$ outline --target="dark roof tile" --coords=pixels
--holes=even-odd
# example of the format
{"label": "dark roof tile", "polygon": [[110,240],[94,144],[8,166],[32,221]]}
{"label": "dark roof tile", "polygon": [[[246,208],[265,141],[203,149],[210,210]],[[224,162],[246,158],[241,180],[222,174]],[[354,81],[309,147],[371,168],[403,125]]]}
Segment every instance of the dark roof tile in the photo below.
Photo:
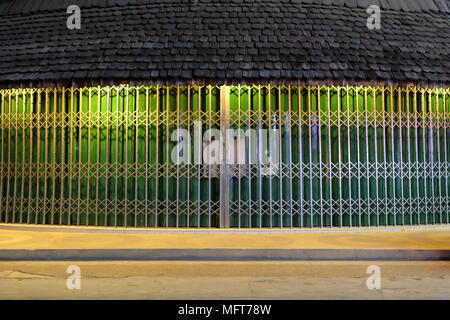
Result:
{"label": "dark roof tile", "polygon": [[[342,79],[410,81],[450,82],[450,25],[449,0],[253,0],[226,1],[222,0],[199,0],[197,5],[187,4],[186,0],[117,0],[61,1],[57,2],[29,0],[0,3],[0,83],[8,82],[61,79],[71,80],[85,77],[113,79],[151,79],[178,78],[188,80],[219,80],[246,81],[263,80],[288,81],[326,79]],[[65,23],[67,15],[60,5],[70,3],[82,6],[82,30],[67,30]],[[375,2],[383,7],[382,30],[368,30],[365,24],[368,15],[364,7]]]}

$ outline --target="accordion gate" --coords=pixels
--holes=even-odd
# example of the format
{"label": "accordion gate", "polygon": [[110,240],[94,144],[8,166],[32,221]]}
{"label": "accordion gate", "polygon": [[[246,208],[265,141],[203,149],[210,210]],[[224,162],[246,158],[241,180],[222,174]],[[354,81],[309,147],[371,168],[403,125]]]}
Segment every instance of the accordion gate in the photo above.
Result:
{"label": "accordion gate", "polygon": [[[436,89],[379,87],[273,86],[205,86],[137,87],[125,86],[111,87],[0,90],[0,222],[6,223],[147,227],[230,227],[249,228],[272,227],[344,227],[441,224],[449,223],[450,201],[449,167],[450,149],[450,132],[448,128],[450,107],[450,89]],[[255,128],[276,129],[280,132],[275,142],[280,161],[275,169],[246,156],[246,163],[211,165],[190,161],[181,164],[171,161],[171,153],[180,141],[171,138],[174,130],[183,128],[192,133],[194,122],[202,122],[201,132],[212,128],[223,130],[230,128],[246,130]],[[246,137],[244,146],[249,151],[255,142]]]}

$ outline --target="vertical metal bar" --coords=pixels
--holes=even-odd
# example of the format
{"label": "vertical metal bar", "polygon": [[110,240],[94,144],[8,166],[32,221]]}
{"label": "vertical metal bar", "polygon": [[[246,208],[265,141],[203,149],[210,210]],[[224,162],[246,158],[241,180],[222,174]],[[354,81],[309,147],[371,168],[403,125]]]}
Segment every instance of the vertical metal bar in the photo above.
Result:
{"label": "vertical metal bar", "polygon": [[327,124],[328,146],[328,160],[329,180],[328,184],[329,190],[329,199],[330,227],[333,227],[333,172],[332,153],[332,149],[331,145],[332,141],[331,126],[331,115],[332,117],[331,108],[331,90],[329,86],[327,89],[327,117],[328,119]]}
{"label": "vertical metal bar", "polygon": [[3,194],[3,182],[5,174],[6,168],[4,160],[5,149],[4,142],[4,137],[6,130],[5,120],[6,118],[5,105],[4,103],[6,91],[4,90],[0,90],[0,95],[1,99],[0,106],[0,159],[0,222],[6,222],[6,212],[5,215],[5,219],[3,219],[4,214],[3,209],[3,203],[4,199]]}
{"label": "vertical metal bar", "polygon": [[377,88],[372,88],[373,96],[373,119],[374,141],[374,166],[376,174],[375,177],[375,187],[376,209],[376,226],[380,226],[379,195],[379,183],[380,177],[378,163],[378,154],[379,156],[378,147],[378,130],[379,126],[377,104]]}
{"label": "vertical metal bar", "polygon": [[8,109],[7,113],[8,117],[7,124],[8,138],[6,146],[7,148],[7,163],[6,186],[6,191],[5,220],[6,224],[9,222],[10,208],[9,209],[10,203],[10,187],[11,182],[10,182],[12,174],[11,171],[12,162],[11,159],[11,139],[12,139],[11,135],[13,118],[12,115],[12,97],[14,90],[10,90],[8,98]]}
{"label": "vertical metal bar", "polygon": [[159,145],[159,137],[160,115],[160,87],[156,85],[156,106],[155,127],[156,135],[155,139],[156,139],[155,143],[156,145],[155,150],[156,148],[155,155],[156,170],[155,181],[155,227],[158,227],[158,217],[160,212],[159,207],[159,177],[160,173],[159,164],[159,152],[160,154]]}
{"label": "vertical metal bar", "polygon": [[124,223],[125,227],[128,227],[128,206],[129,202],[128,191],[128,179],[129,179],[128,175],[130,166],[128,154],[129,152],[129,147],[128,143],[129,137],[129,120],[130,116],[129,103],[129,85],[125,85],[125,102],[124,113],[125,119],[124,124],[125,128],[124,143],[124,153],[125,158],[124,163],[124,178],[125,182],[124,193]]}
{"label": "vertical metal bar", "polygon": [[304,194],[303,190],[304,186],[304,178],[303,174],[304,170],[303,155],[303,129],[302,131],[303,123],[303,106],[302,95],[303,87],[297,86],[298,94],[298,137],[299,159],[299,197],[300,209],[299,207],[300,213],[300,227],[303,228],[304,224]]}
{"label": "vertical metal bar", "polygon": [[281,96],[282,92],[281,91],[281,87],[278,87],[278,107],[279,111],[278,124],[277,128],[278,130],[278,144],[279,152],[278,167],[275,167],[275,171],[279,173],[279,190],[278,188],[279,195],[279,199],[280,221],[280,225],[282,229],[284,227],[283,218],[284,217],[283,210],[283,172],[284,172],[283,168],[283,164],[282,149],[283,149],[282,142],[282,132],[283,126],[282,111]]}
{"label": "vertical metal bar", "polygon": [[[23,89],[22,94],[22,115],[21,113],[22,123],[21,131],[22,133],[22,139],[21,162],[21,177],[20,200],[20,216],[19,223],[23,223],[23,220],[25,208],[24,199],[25,201],[25,189],[26,169],[27,165],[26,164],[26,139],[25,134],[26,136],[27,120],[26,122],[27,116],[26,114],[27,110],[27,91]],[[1,201],[1,194],[0,196],[0,203]],[[27,202],[27,207],[29,204]],[[1,209],[0,214],[1,216]]]}
{"label": "vertical metal bar", "polygon": [[[92,89],[91,86],[88,90],[88,95],[87,118],[87,142],[86,140],[87,148],[87,159],[86,172],[87,170],[86,179],[86,206],[85,211],[86,218],[85,224],[89,226],[90,204],[90,191],[91,169],[91,138],[92,116],[92,103],[91,99],[92,95]],[[95,215],[98,213],[95,211]]]}
{"label": "vertical metal bar", "polygon": [[405,216],[404,203],[404,185],[403,181],[404,177],[404,173],[403,152],[403,127],[404,127],[403,123],[402,100],[402,88],[397,88],[398,96],[397,95],[398,102],[398,106],[399,132],[399,169],[400,191],[400,204],[401,208],[400,212],[402,221],[401,225],[404,226],[405,222],[404,220]]}
{"label": "vertical metal bar", "polygon": [[346,95],[347,117],[347,145],[348,161],[349,179],[348,183],[349,201],[349,224],[351,228],[353,226],[352,211],[353,207],[352,190],[352,182],[353,176],[351,158],[351,128],[352,124],[351,119],[351,115],[352,117],[354,112],[350,113],[350,90],[348,84],[346,87]]}
{"label": "vertical metal bar", "polygon": [[165,122],[166,130],[165,140],[166,150],[166,155],[165,159],[166,163],[166,168],[165,191],[166,212],[165,219],[165,227],[169,227],[169,197],[170,175],[170,163],[169,159],[170,151],[169,152],[170,146],[170,131],[169,133],[171,120],[170,105],[170,87],[165,87],[166,97],[166,124]]}
{"label": "vertical metal bar", "polygon": [[362,169],[360,145],[360,131],[361,121],[359,113],[359,90],[358,86],[355,90],[356,100],[356,118],[357,118],[356,122],[357,126],[356,130],[357,132],[356,136],[357,140],[357,159],[358,181],[358,207],[357,211],[358,217],[358,226],[361,227],[362,225],[362,218],[361,216],[363,212],[361,201],[362,203],[361,187],[362,189],[361,182],[361,173]]}
{"label": "vertical metal bar", "polygon": [[[241,157],[242,155],[238,152],[240,151],[239,147],[242,139],[241,135],[242,125],[241,123],[242,119],[242,115],[240,95],[240,85],[237,89],[238,91],[238,104],[237,109],[238,125],[237,123],[238,136],[236,137],[237,141],[234,145],[235,158],[236,160],[233,164],[237,165],[238,171],[237,175],[238,189],[238,196],[237,200],[238,210],[238,220],[237,227],[241,229],[241,224],[242,210],[241,206],[242,196],[241,192],[242,192],[241,180],[243,179],[241,172]],[[226,154],[228,154],[228,150],[226,150]]]}
{"label": "vertical metal bar", "polygon": [[428,222],[428,199],[427,194],[428,196],[427,187],[427,170],[428,168],[426,152],[427,146],[427,123],[428,125],[427,116],[427,108],[425,102],[425,95],[426,91],[425,90],[421,90],[421,98],[422,104],[421,102],[422,109],[423,123],[422,146],[423,146],[422,150],[423,156],[423,165],[424,171],[423,169],[424,187],[424,193],[425,211],[424,209],[425,215],[425,223],[427,226]]}
{"label": "vertical metal bar", "polygon": [[5,162],[5,137],[7,129],[7,113],[5,103],[5,97],[7,93],[7,90],[0,90],[1,101],[0,104],[0,127],[1,131],[0,132],[1,136],[0,137],[0,222],[7,222],[6,217],[6,211],[2,211],[4,210],[3,202],[6,200],[3,194],[4,190],[4,179],[6,175],[7,169],[7,165]]}
{"label": "vertical metal bar", "polygon": [[278,87],[278,126],[275,127],[278,129],[278,142],[277,140],[279,152],[278,167],[275,167],[276,172],[278,172],[278,180],[279,186],[278,191],[278,195],[280,206],[279,205],[280,215],[280,225],[282,229],[284,227],[283,218],[284,217],[283,210],[283,149],[281,135],[282,137],[283,123],[283,119],[281,110],[283,106],[281,104],[281,87]]}
{"label": "vertical metal bar", "polygon": [[321,112],[322,114],[321,105],[321,99],[322,91],[320,86],[316,86],[317,94],[317,107],[318,129],[318,152],[319,174],[319,191],[320,213],[320,227],[323,228],[324,226],[324,208],[323,184],[324,176],[323,172],[322,143],[323,143],[322,138],[322,121]]}
{"label": "vertical metal bar", "polygon": [[[406,213],[408,213],[410,217],[410,225],[412,220],[411,211],[411,163],[410,156],[411,154],[410,149],[411,137],[409,129],[410,127],[410,117],[411,113],[409,110],[409,87],[404,89],[405,95],[403,101],[405,105],[406,129],[406,142],[405,140],[406,146],[406,169],[408,170],[405,178],[408,179],[407,186],[408,193],[408,197],[406,198],[404,192],[403,195],[405,197],[404,202],[408,202],[408,206],[404,213],[403,221],[404,220],[403,226],[406,222]],[[405,167],[405,164],[402,165]],[[402,187],[405,189],[405,186]]]}
{"label": "vertical metal bar", "polygon": [[[190,209],[191,203],[191,198],[190,194],[191,190],[191,171],[190,173],[192,162],[193,160],[191,155],[192,153],[193,148],[192,147],[192,143],[190,143],[189,146],[188,154],[187,171],[187,179],[186,177],[187,184],[187,188],[186,192],[187,194],[187,199],[185,200],[187,203],[186,210],[187,208],[186,217],[187,217],[186,221],[186,225],[189,229],[190,225],[190,221],[191,211],[190,213],[191,207]],[[187,86],[187,127],[189,132],[192,132],[192,128],[191,119],[192,116],[191,111],[192,106],[191,105],[191,86]]]}
{"label": "vertical metal bar", "polygon": [[79,89],[78,112],[79,129],[78,136],[78,173],[77,204],[77,225],[80,225],[81,205],[81,187],[83,179],[82,180],[83,175],[82,152],[82,140],[83,118],[83,110],[82,112],[83,106],[83,88]]}
{"label": "vertical metal bar", "polygon": [[69,151],[69,179],[68,186],[69,184],[68,201],[68,225],[71,225],[72,207],[72,203],[73,181],[73,146],[74,134],[73,134],[75,126],[74,123],[74,90],[72,87],[70,90],[70,116]]}
{"label": "vertical metal bar", "polygon": [[407,146],[407,158],[408,165],[407,163],[408,173],[408,186],[409,204],[408,211],[410,218],[410,223],[408,224],[412,225],[412,206],[413,208],[412,199],[412,191],[411,172],[412,168],[411,153],[411,133],[410,131],[411,125],[410,96],[410,90],[409,86],[406,90],[406,103],[407,125],[407,142],[406,140]]}
{"label": "vertical metal bar", "polygon": [[58,112],[57,108],[58,104],[57,97],[57,89],[53,89],[53,134],[52,141],[53,145],[52,156],[52,161],[51,165],[52,171],[52,183],[51,190],[52,194],[51,199],[51,224],[54,224],[55,209],[56,193],[56,167],[58,164],[56,157],[56,151],[57,143],[56,145],[57,135],[57,123],[56,121]]}
{"label": "vertical metal bar", "polygon": [[106,140],[105,155],[105,160],[107,167],[105,179],[105,214],[104,225],[107,226],[109,218],[109,194],[110,174],[112,167],[110,159],[110,144],[111,146],[110,130],[112,130],[113,125],[109,123],[109,120],[112,116],[112,104],[110,100],[111,87],[106,87],[106,115],[105,119],[106,135],[105,142]]}
{"label": "vertical metal bar", "polygon": [[392,168],[393,200],[393,206],[392,206],[394,218],[394,226],[396,226],[397,225],[396,220],[396,209],[397,207],[396,192],[395,163],[395,123],[394,102],[394,96],[393,98],[394,91],[392,87],[389,88],[390,92],[390,96],[391,118],[391,152]]}
{"label": "vertical metal bar", "polygon": [[[290,227],[292,228],[294,227],[293,214],[294,216],[293,207],[293,188],[294,184],[293,179],[293,155],[292,146],[293,134],[292,136],[293,129],[293,125],[294,125],[292,120],[293,116],[292,109],[292,92],[290,84],[288,87],[288,116],[286,126],[288,133],[289,131],[288,140],[288,153],[289,157],[288,161],[289,169],[289,196],[290,218]],[[279,169],[283,172],[283,167]]]}
{"label": "vertical metal bar", "polygon": [[259,228],[262,228],[262,220],[263,216],[262,213],[263,213],[262,209],[263,205],[262,188],[263,179],[262,178],[262,152],[261,141],[263,125],[262,116],[261,92],[261,86],[259,85],[257,91],[258,89],[258,136],[259,134],[258,142],[258,146],[257,150],[258,154],[258,182],[259,212]]}
{"label": "vertical metal bar", "polygon": [[366,86],[364,89],[364,110],[365,132],[365,150],[366,172],[365,176],[366,182],[366,186],[367,208],[367,221],[370,228],[371,225],[371,221],[370,190],[370,156],[369,151],[370,153],[369,142],[369,126],[368,115],[369,111],[368,98],[367,93],[368,89]]}
{"label": "vertical metal bar", "polygon": [[[179,193],[180,187],[180,166],[177,162],[176,184],[175,189],[176,196],[175,211],[176,209],[175,225],[178,229],[179,225],[179,207],[180,197]],[[176,89],[177,93],[176,94],[176,127],[181,129],[182,127],[181,123],[180,122],[180,109],[179,90],[179,86],[177,86]]]}
{"label": "vertical metal bar", "polygon": [[41,117],[41,89],[36,92],[38,93],[37,110],[37,153],[36,162],[37,160],[36,171],[37,175],[36,176],[36,208],[35,213],[36,211],[35,220],[35,224],[38,224],[39,211],[41,206],[40,201],[40,173],[41,169],[40,156],[40,139]]}
{"label": "vertical metal bar", "polygon": [[439,224],[442,224],[442,195],[441,180],[442,175],[441,144],[441,127],[442,129],[441,114],[439,108],[439,90],[435,89],[434,88],[434,92],[436,104],[435,103],[436,111],[437,132],[436,143],[436,148],[438,172],[436,179],[437,181],[439,198],[438,196],[439,216]]}
{"label": "vertical metal bar", "polygon": [[[273,194],[272,185],[272,178],[273,174],[271,169],[272,162],[270,158],[269,161],[269,167],[267,171],[266,170],[266,175],[268,172],[269,188],[269,227],[272,228],[273,226],[273,215],[274,217],[272,205],[273,201],[272,196],[273,198],[272,192]],[[269,132],[268,143],[267,145],[269,149],[268,151],[270,155],[271,142],[270,139],[272,128],[272,116],[271,112],[272,107],[271,98],[272,100],[271,93],[271,87],[269,84],[268,89],[268,97],[264,97],[264,101],[268,101],[268,105],[266,110],[267,114],[268,122],[268,134]]]}
{"label": "vertical metal bar", "polygon": [[[198,218],[197,221],[197,226],[199,229],[201,225],[202,205],[201,195],[201,191],[202,183],[201,185],[202,169],[202,154],[201,149],[202,151],[202,146],[199,146],[198,149],[199,154],[198,155],[198,175],[197,180],[198,184],[197,193],[197,201],[198,203],[197,208],[198,212],[197,214]],[[202,115],[201,98],[201,86],[199,86],[198,89],[197,103],[198,113],[198,118],[201,123],[203,123]],[[201,144],[203,143],[203,138],[199,136],[199,140],[198,143]],[[200,127],[200,135],[203,136],[203,124],[201,129]]]}
{"label": "vertical metal bar", "polygon": [[311,107],[311,88],[309,85],[307,88],[308,110],[309,132],[309,170],[310,180],[309,178],[310,192],[309,194],[310,198],[309,200],[310,204],[310,221],[311,227],[314,227],[314,196],[313,191],[314,171],[313,167],[312,146],[313,140],[312,129],[314,125],[313,123],[313,119]]}
{"label": "vertical metal bar", "polygon": [[48,178],[49,178],[47,173],[48,165],[48,147],[49,143],[48,142],[49,138],[48,134],[49,114],[49,89],[44,89],[45,95],[45,99],[44,128],[44,183],[43,200],[43,205],[41,209],[45,209],[42,215],[43,217],[42,223],[45,224],[46,220],[47,212],[46,214],[47,208],[47,204]]}
{"label": "vertical metal bar", "polygon": [[95,188],[95,226],[99,226],[99,201],[100,201],[99,197],[100,171],[101,164],[100,157],[101,153],[100,148],[101,138],[100,140],[101,133],[101,129],[103,124],[102,117],[102,111],[101,100],[102,90],[99,85],[97,88],[97,121],[96,125],[97,129],[96,150],[96,168],[95,173],[96,171],[95,181],[96,179]]}
{"label": "vertical metal bar", "polygon": [[[252,125],[253,112],[252,108],[251,99],[251,87],[247,85],[247,92],[248,120],[248,128],[249,132],[248,139],[249,143],[248,150],[249,150],[248,155],[248,197],[249,201],[248,206],[248,213],[249,227],[252,227],[252,209],[253,205],[252,192],[252,180],[253,176],[252,171],[252,167],[257,164],[251,162],[256,159],[252,159],[252,141],[251,130],[253,130]],[[239,86],[239,104],[241,99],[241,86]]]}
{"label": "vertical metal bar", "polygon": [[437,142],[435,140],[438,135],[438,131],[439,129],[436,117],[436,110],[434,110],[433,101],[434,94],[432,89],[430,89],[429,94],[430,119],[431,135],[429,139],[431,145],[430,156],[430,169],[429,173],[430,175],[431,195],[430,199],[432,204],[432,211],[430,212],[432,220],[432,224],[436,224],[436,215],[438,211],[438,205],[435,198],[435,188],[436,166],[436,154],[435,156]]}
{"label": "vertical metal bar", "polygon": [[436,127],[435,124],[435,117],[433,113],[432,96],[432,92],[431,89],[428,93],[429,116],[430,118],[430,135],[429,139],[430,147],[429,153],[430,161],[430,168],[429,175],[430,173],[431,194],[430,201],[431,199],[432,209],[431,215],[432,219],[432,224],[435,224],[436,205],[435,196],[435,192],[434,188],[435,188],[434,182],[435,172],[435,157],[434,135],[435,137],[434,131]]}
{"label": "vertical metal bar", "polygon": [[413,108],[414,116],[415,138],[415,164],[416,170],[417,170],[415,174],[416,178],[416,194],[417,216],[417,221],[419,225],[420,223],[420,186],[419,173],[418,171],[420,167],[419,158],[419,139],[418,132],[419,122],[418,118],[417,97],[417,89],[418,88],[414,87],[414,103]]}
{"label": "vertical metal bar", "polygon": [[[149,126],[151,122],[149,118],[151,113],[150,111],[149,96],[149,87],[146,87],[145,90],[145,165],[145,172],[144,176],[145,180],[145,197],[144,202],[145,206],[144,211],[144,226],[148,228],[148,218],[149,212],[148,210],[149,206],[148,181],[150,176],[149,159]],[[157,225],[153,226],[156,227]],[[156,216],[156,211],[155,214]]]}
{"label": "vertical metal bar", "polygon": [[138,194],[139,190],[138,186],[139,184],[139,144],[139,132],[140,116],[139,103],[140,87],[134,87],[135,96],[134,111],[134,125],[135,142],[134,140],[135,148],[135,153],[134,158],[135,166],[134,189],[134,204],[135,208],[134,213],[134,227],[138,227],[139,202]]}
{"label": "vertical metal bar", "polygon": [[387,123],[387,116],[388,116],[386,108],[385,94],[386,88],[382,86],[382,111],[383,117],[382,115],[383,127],[383,153],[384,187],[384,210],[385,226],[389,225],[388,220],[388,211],[387,211],[389,207],[388,196],[388,187],[387,158],[387,147],[386,149],[387,143],[387,137],[386,128],[388,124]]}
{"label": "vertical metal bar", "polygon": [[[209,170],[208,179],[208,198],[207,196],[208,202],[208,228],[211,228],[211,204],[212,192],[211,194],[212,181],[211,181],[213,177],[212,170],[213,167],[210,166],[208,172]],[[208,95],[207,97],[208,101],[206,111],[207,109],[208,115],[209,129],[212,129],[213,123],[212,99],[212,87],[210,84],[207,88]]]}
{"label": "vertical metal bar", "polygon": [[223,138],[222,145],[222,150],[221,159],[223,160],[221,164],[220,177],[220,224],[220,228],[229,228],[230,224],[229,209],[229,185],[230,179],[229,166],[227,162],[227,156],[228,148],[230,141],[227,133],[230,126],[230,87],[225,85],[220,87],[220,122],[222,137]]}
{"label": "vertical metal bar", "polygon": [[341,97],[341,89],[340,85],[336,90],[338,104],[337,109],[338,109],[337,113],[338,141],[338,169],[339,181],[338,185],[339,191],[339,227],[343,228],[343,202],[342,171],[342,163],[343,165],[342,156],[342,152],[341,147],[342,149],[341,132],[341,110],[342,106]]}
{"label": "vertical metal bar", "polygon": [[446,220],[447,223],[450,223],[450,212],[449,189],[449,184],[448,180],[449,174],[449,166],[447,138],[449,122],[449,115],[447,111],[447,91],[443,89],[443,99],[444,121],[444,138],[445,158],[444,162],[445,174],[445,202],[446,204],[445,209],[447,217]]}
{"label": "vertical metal bar", "polygon": [[[237,118],[238,123],[237,124],[238,136],[236,137],[237,141],[234,145],[235,159],[237,160],[232,164],[237,165],[238,170],[237,175],[238,192],[237,201],[235,200],[238,206],[238,220],[237,227],[241,229],[241,224],[242,210],[241,206],[242,196],[241,192],[242,192],[241,180],[243,179],[241,172],[241,164],[240,160],[242,155],[239,152],[239,145],[242,138],[241,135],[242,125],[241,123],[242,119],[242,115],[240,95],[240,85],[237,89],[238,91],[238,99],[237,114]],[[228,150],[226,150],[226,154],[228,154]]]}
{"label": "vertical metal bar", "polygon": [[12,198],[13,204],[13,209],[12,222],[15,223],[16,221],[16,213],[18,210],[17,205],[17,187],[19,162],[18,159],[18,140],[19,114],[18,110],[19,104],[19,98],[20,90],[16,90],[15,107],[15,119],[14,124],[15,128],[14,147],[14,179],[13,200]]}
{"label": "vertical metal bar", "polygon": [[116,106],[117,122],[115,125],[116,129],[115,146],[115,183],[114,188],[115,186],[114,195],[114,226],[117,227],[118,217],[118,191],[119,169],[119,128],[121,124],[122,120],[119,119],[121,119],[122,111],[121,113],[119,109],[120,91],[120,87],[116,87]]}
{"label": "vertical metal bar", "polygon": [[59,225],[63,224],[65,197],[64,199],[65,184],[65,180],[67,177],[67,170],[66,172],[67,165],[65,160],[66,144],[65,136],[66,120],[66,89],[62,87],[61,92],[61,112],[60,116],[61,126],[61,134],[60,138],[61,144],[61,153],[60,190],[59,200],[60,202],[59,221]]}

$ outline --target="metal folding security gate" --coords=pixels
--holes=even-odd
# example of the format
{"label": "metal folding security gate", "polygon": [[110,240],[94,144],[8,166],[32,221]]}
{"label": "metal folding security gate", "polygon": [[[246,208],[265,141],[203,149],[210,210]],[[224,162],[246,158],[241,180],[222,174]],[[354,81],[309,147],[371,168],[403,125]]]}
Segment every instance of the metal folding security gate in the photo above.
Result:
{"label": "metal folding security gate", "polygon": [[[448,129],[450,106],[450,89],[371,87],[259,86],[205,86],[135,87],[125,85],[116,87],[33,89],[0,89],[0,223],[15,223],[147,227],[343,227],[433,224],[449,223],[450,207],[449,160],[450,154],[450,133]],[[219,141],[221,162],[212,164],[204,161],[204,152]],[[214,128],[223,135],[223,142],[208,135]]]}

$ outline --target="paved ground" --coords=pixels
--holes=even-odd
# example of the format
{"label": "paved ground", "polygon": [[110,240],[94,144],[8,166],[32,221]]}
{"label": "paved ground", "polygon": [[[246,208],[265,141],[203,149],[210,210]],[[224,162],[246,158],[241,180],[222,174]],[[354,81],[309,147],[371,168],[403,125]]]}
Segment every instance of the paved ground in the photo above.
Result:
{"label": "paved ground", "polygon": [[[0,262],[0,299],[235,299],[450,299],[450,262],[165,262]],[[369,290],[366,285],[368,265],[379,265],[381,272],[381,290]],[[68,274],[66,270],[71,265],[78,265],[81,271],[81,290],[69,290],[66,286]]]}
{"label": "paved ground", "polygon": [[450,250],[450,229],[449,225],[422,228],[418,230],[414,228],[396,228],[367,230],[369,229],[317,229],[309,230],[305,229],[297,230],[264,229],[260,230],[206,229],[160,229],[93,228],[16,225],[0,224],[0,249],[389,249],[406,250],[410,249],[419,250]]}
{"label": "paved ground", "polygon": [[[0,262],[0,299],[319,299],[450,299],[450,261],[422,262],[360,262],[340,261],[326,262],[298,261],[294,262],[268,261],[223,261],[219,262],[199,261],[148,261],[144,262],[128,261],[102,262],[24,261]],[[80,249],[84,250],[101,249],[330,249],[363,250],[373,249],[386,250],[428,250],[443,251],[450,250],[450,226],[442,226],[426,230],[404,229],[398,228],[373,231],[363,230],[321,230],[325,233],[318,233],[314,230],[260,231],[216,230],[151,230],[20,226],[0,225],[0,249],[5,253],[13,249],[27,251],[41,249],[63,250]],[[367,269],[372,264],[381,268],[381,290],[368,290],[366,283],[368,276]],[[78,265],[81,271],[81,290],[68,290],[66,284],[69,275],[66,271],[70,265]]]}

